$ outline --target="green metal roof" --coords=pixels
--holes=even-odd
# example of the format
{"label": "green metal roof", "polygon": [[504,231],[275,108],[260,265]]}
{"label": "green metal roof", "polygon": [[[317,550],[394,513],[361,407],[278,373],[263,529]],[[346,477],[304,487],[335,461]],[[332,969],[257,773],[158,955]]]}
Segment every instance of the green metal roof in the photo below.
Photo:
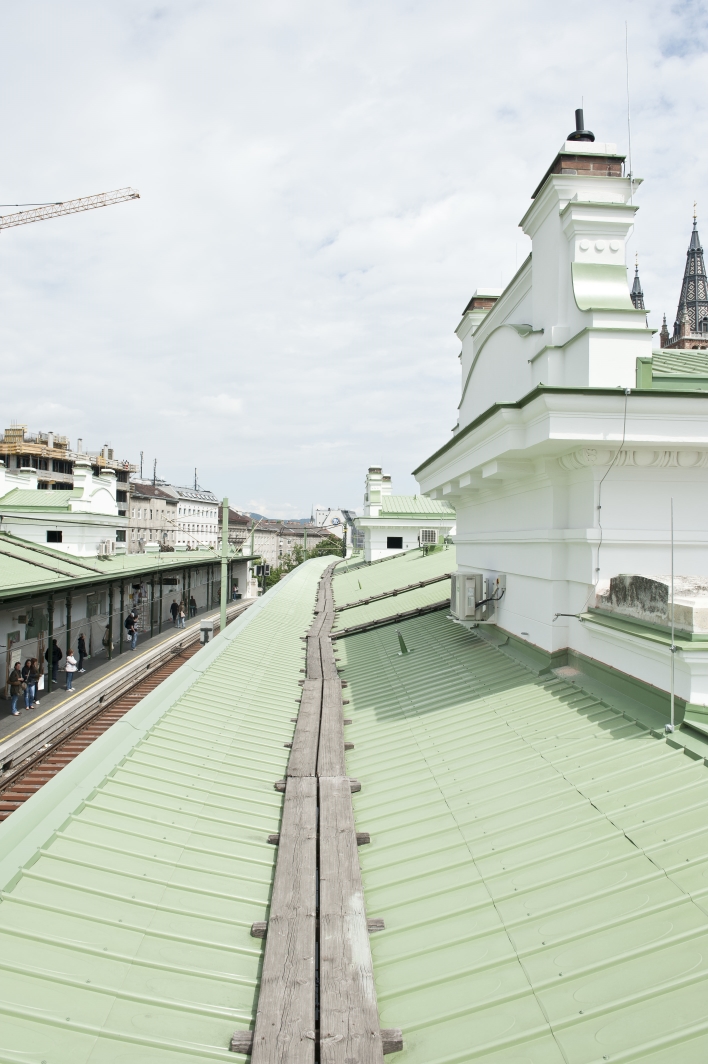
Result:
{"label": "green metal roof", "polygon": [[652,356],[652,365],[654,379],[661,376],[672,377],[689,377],[708,378],[708,350],[682,350],[678,349],[654,352]]}
{"label": "green metal roof", "polygon": [[[454,546],[439,548],[424,556],[422,549],[418,548],[392,556],[349,572],[340,563],[334,571],[334,584],[335,606],[341,606],[375,594],[392,591],[410,584],[455,571],[456,567],[456,555]],[[369,606],[352,608],[339,618],[338,627],[346,627],[350,623],[361,623],[361,619],[356,621],[350,619],[362,610],[372,609],[387,602],[391,613],[400,611],[395,604],[404,597],[398,595],[396,600],[382,600]],[[407,594],[416,594],[427,592],[430,588],[423,588]],[[442,585],[429,585],[440,592]],[[426,604],[422,601],[413,605]],[[382,617],[387,614],[375,614]]]}
{"label": "green metal roof", "polygon": [[446,517],[455,515],[455,510],[449,503],[418,495],[410,496],[392,495],[382,497],[380,514],[381,518],[391,516],[415,516]]}
{"label": "green metal roof", "polygon": [[0,509],[43,511],[50,510],[70,510],[70,502],[77,499],[78,494],[71,490],[44,490],[40,491],[27,489],[15,488],[0,498]]}
{"label": "green metal roof", "polygon": [[[399,625],[411,654],[401,655],[393,626],[350,637],[336,644],[353,724],[346,731],[356,748],[347,754],[347,770],[363,784],[354,798],[357,829],[371,832],[371,845],[359,849],[368,917],[384,917],[386,930],[371,937],[381,1026],[404,1028],[401,1064],[452,1064],[478,1060],[496,1064],[592,1064],[603,1061],[650,1061],[654,1064],[697,1064],[708,1057],[708,884],[705,810],[708,799],[708,771],[703,759],[693,760],[593,696],[549,673],[540,677],[478,636],[434,613]],[[336,578],[335,601],[352,580],[389,564]]]}
{"label": "green metal roof", "polygon": [[353,607],[345,612],[337,613],[335,618],[334,631],[362,624],[436,603],[450,598],[450,580],[445,580],[419,588],[357,607]]}
{"label": "green metal roof", "polygon": [[265,838],[278,830],[282,800],[272,784],[284,774],[299,691],[298,681],[305,654],[301,637],[311,622],[317,582],[330,559],[315,559],[297,568],[0,825],[0,1061],[4,1064],[201,1064],[210,1060],[235,1061],[227,1049],[233,1030],[253,1022],[263,941],[250,937],[251,922],[266,919],[276,850]]}
{"label": "green metal roof", "polygon": [[[115,580],[128,579],[142,574],[205,565],[220,561],[220,555],[212,551],[195,551],[135,554],[118,554],[104,558],[78,556],[57,550],[43,544],[35,544],[6,533],[0,533],[0,599],[44,593]],[[230,555],[230,560],[242,560],[241,555]]]}

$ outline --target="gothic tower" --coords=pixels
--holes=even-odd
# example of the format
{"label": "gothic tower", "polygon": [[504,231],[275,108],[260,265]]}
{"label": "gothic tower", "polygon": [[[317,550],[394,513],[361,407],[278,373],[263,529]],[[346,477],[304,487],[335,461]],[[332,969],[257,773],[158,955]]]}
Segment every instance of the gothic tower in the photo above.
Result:
{"label": "gothic tower", "polygon": [[686,268],[674,324],[674,340],[681,334],[681,326],[689,326],[684,334],[697,335],[708,334],[708,281],[706,277],[706,265],[703,260],[703,250],[698,232],[696,219],[694,214],[693,219],[693,230],[686,258]]}
{"label": "gothic tower", "polygon": [[633,285],[630,294],[631,301],[635,309],[644,310],[645,308],[643,293],[638,273],[638,262],[635,260],[635,275]]}

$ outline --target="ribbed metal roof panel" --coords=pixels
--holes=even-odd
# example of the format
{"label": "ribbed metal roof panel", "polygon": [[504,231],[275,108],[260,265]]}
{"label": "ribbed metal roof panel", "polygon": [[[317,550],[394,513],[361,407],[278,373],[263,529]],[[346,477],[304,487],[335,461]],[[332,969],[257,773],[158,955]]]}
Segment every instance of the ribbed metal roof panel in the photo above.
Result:
{"label": "ribbed metal roof panel", "polygon": [[706,859],[708,770],[600,701],[550,674],[541,678],[437,612],[400,625],[411,654],[402,655],[392,627],[352,636],[336,644],[354,723],[346,731],[356,748],[347,755],[347,770],[362,781],[362,791],[354,796],[357,829],[371,832],[371,845],[360,848],[368,915],[385,919],[386,930],[371,937],[381,1025],[404,1028],[403,1064],[450,1064],[469,1061],[589,1064],[606,1060],[696,1064],[708,1056],[708,863]]}
{"label": "ribbed metal roof panel", "polygon": [[450,579],[437,581],[432,584],[372,602],[368,604],[348,609],[335,615],[334,630],[361,624],[443,601],[450,598]]}
{"label": "ribbed metal roof panel", "polygon": [[424,496],[418,496],[384,495],[381,500],[381,516],[399,515],[404,516],[412,516],[427,515],[431,518],[455,516],[455,510],[449,503],[443,500],[434,500]]}
{"label": "ribbed metal roof panel", "polygon": [[[220,556],[209,550],[171,552],[148,554],[122,554],[99,558],[92,556],[78,556],[43,545],[39,545],[5,533],[0,533],[0,597],[6,598],[12,595],[57,591],[80,583],[91,583],[117,581],[154,571],[158,580],[160,571],[171,571],[220,563]],[[230,560],[241,561],[241,555],[231,555]]]}
{"label": "ribbed metal roof panel", "polygon": [[[456,557],[455,548],[451,546],[435,550],[424,557],[421,549],[408,551],[348,572],[338,566],[335,572],[334,586],[335,604],[341,606],[373,595],[391,591],[424,580],[456,571]],[[354,609],[345,613],[351,615]]]}
{"label": "ribbed metal roof panel", "polygon": [[57,1064],[149,1064],[195,1064],[210,1060],[234,1061],[227,1048],[235,1027],[248,1027],[254,1015],[262,942],[249,936],[251,922],[266,919],[275,853],[266,836],[278,830],[282,799],[272,786],[285,770],[288,752],[283,745],[292,735],[305,649],[300,637],[311,623],[317,580],[328,559],[317,559],[302,565],[106,733],[0,826],[0,1061]]}
{"label": "ribbed metal roof panel", "polygon": [[704,378],[708,377],[708,352],[697,350],[668,349],[661,351],[654,352],[652,358],[652,364],[654,379],[664,376],[669,377],[693,377]]}

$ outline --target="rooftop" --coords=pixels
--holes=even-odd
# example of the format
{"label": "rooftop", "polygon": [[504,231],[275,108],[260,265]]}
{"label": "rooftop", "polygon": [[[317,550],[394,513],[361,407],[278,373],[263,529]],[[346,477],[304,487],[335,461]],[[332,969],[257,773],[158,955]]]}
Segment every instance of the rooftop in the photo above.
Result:
{"label": "rooftop", "polygon": [[[380,1026],[404,1030],[400,1064],[513,1064],[594,1064],[602,1060],[697,1064],[708,1054],[708,895],[705,853],[708,743],[696,734],[687,745],[680,729],[667,741],[653,719],[572,680],[573,669],[533,667],[496,632],[468,631],[441,609],[336,640],[337,667],[347,687],[347,773],[362,782],[353,798],[357,831],[370,832],[371,844],[358,846],[367,918],[385,922],[370,938]],[[0,946],[6,984],[0,1005],[6,1059],[85,1060],[226,1061],[233,1029],[252,1027],[258,1000],[262,943],[249,935],[250,922],[266,920],[277,849],[264,840],[280,828],[281,797],[272,786],[286,769],[290,736],[318,581],[329,559],[317,559],[296,569],[0,826]],[[342,561],[334,572],[334,604],[341,617],[369,607],[340,608],[375,595],[394,612],[405,595],[420,603],[430,586],[445,592],[444,573],[455,552],[440,550],[425,556],[418,550],[358,568]]]}
{"label": "rooftop", "polygon": [[[417,495],[412,496],[402,495],[383,495],[381,501],[380,516],[410,516],[427,515],[432,517],[439,516],[454,516],[455,510],[450,504],[444,501],[431,499],[425,496]],[[367,517],[366,521],[372,519]]]}
{"label": "rooftop", "polygon": [[0,509],[18,510],[57,510],[71,512],[71,501],[81,497],[81,491],[65,490],[38,490],[15,488],[0,498]]}
{"label": "rooftop", "polygon": [[[22,595],[36,594],[124,578],[143,573],[209,564],[219,560],[221,556],[210,550],[182,551],[148,554],[118,554],[100,558],[81,557],[23,540],[8,533],[0,533],[0,601]],[[45,494],[64,494],[59,491]]]}

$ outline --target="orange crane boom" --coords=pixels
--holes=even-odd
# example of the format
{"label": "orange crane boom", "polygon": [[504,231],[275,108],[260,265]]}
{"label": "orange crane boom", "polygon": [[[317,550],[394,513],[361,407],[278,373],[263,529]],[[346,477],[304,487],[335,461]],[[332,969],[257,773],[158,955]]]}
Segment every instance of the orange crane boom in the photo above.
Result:
{"label": "orange crane boom", "polygon": [[44,206],[3,216],[0,215],[0,229],[8,228],[37,221],[44,220],[106,206],[132,199],[141,198],[138,191],[129,187],[110,192],[107,192]]}

